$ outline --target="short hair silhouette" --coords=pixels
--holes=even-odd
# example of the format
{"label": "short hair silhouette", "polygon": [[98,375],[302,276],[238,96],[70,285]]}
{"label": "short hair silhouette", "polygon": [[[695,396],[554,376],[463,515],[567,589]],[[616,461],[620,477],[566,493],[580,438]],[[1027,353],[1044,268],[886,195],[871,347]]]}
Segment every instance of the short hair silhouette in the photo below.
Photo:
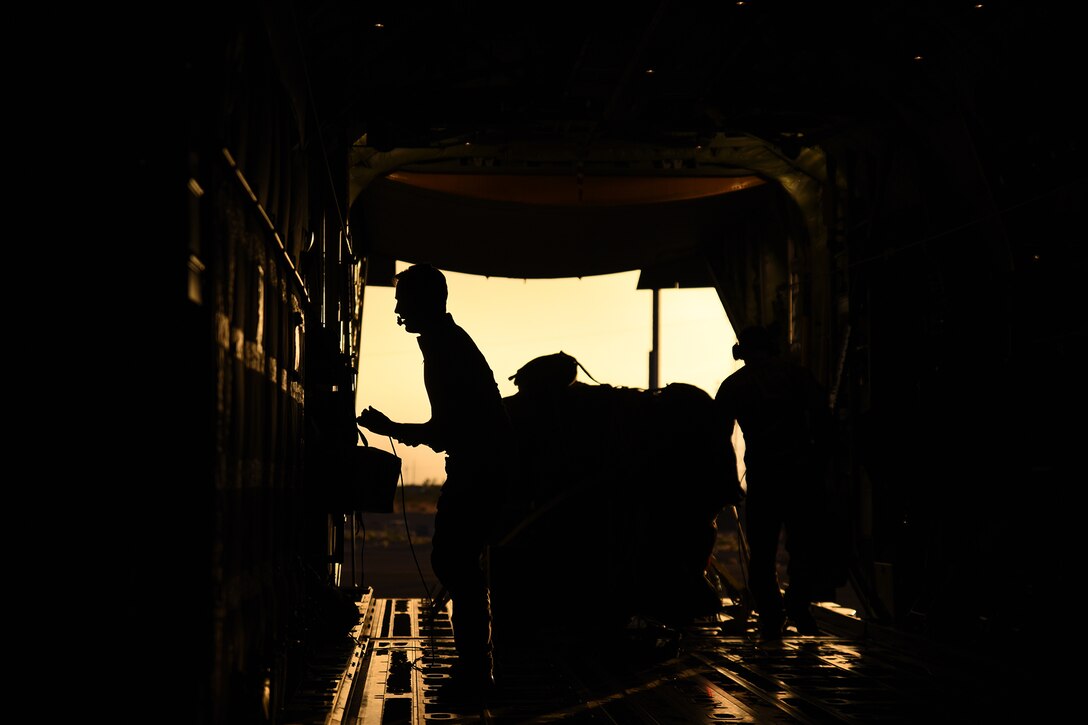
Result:
{"label": "short hair silhouette", "polygon": [[404,290],[419,302],[429,308],[445,309],[448,295],[448,289],[446,279],[442,272],[432,265],[425,263],[412,265],[394,276],[396,287]]}
{"label": "short hair silhouette", "polygon": [[773,355],[776,350],[775,342],[769,330],[762,326],[755,325],[744,328],[738,335],[738,343],[734,346],[733,355],[735,359],[744,360],[752,354],[761,352],[767,355]]}

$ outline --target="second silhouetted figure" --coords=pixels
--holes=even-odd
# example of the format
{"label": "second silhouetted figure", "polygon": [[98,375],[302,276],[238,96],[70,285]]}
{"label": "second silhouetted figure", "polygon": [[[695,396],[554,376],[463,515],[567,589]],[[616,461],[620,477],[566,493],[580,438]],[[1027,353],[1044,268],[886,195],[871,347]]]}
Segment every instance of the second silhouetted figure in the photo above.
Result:
{"label": "second silhouetted figure", "polygon": [[[745,520],[750,557],[748,584],[759,619],[760,637],[769,640],[780,639],[787,616],[801,634],[818,634],[818,627],[810,608],[821,585],[823,568],[822,553],[824,545],[818,534],[826,489],[825,481],[830,414],[826,392],[809,370],[785,357],[777,355],[772,334],[764,327],[754,326],[741,331],[732,355],[746,364],[723,381],[715,397],[722,423],[729,432],[738,423],[745,443],[744,461],[746,472]],[[785,531],[788,585],[783,598],[777,574],[777,549],[783,527]]]}

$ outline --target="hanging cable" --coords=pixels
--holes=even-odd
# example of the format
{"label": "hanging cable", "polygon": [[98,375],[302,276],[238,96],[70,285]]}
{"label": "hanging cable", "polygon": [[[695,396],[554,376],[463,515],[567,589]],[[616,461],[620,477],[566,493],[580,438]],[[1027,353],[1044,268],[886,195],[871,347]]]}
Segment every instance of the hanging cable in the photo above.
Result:
{"label": "hanging cable", "polygon": [[347,240],[347,231],[345,219],[340,206],[334,181],[329,163],[328,152],[325,143],[309,71],[305,50],[299,29],[300,25],[295,9],[294,3],[289,3],[299,53],[305,82],[308,100],[317,130],[318,141],[321,148],[323,163],[327,174],[333,201],[336,209],[340,230]]}
{"label": "hanging cable", "polygon": [[[412,557],[428,600],[429,600],[432,594],[429,586],[424,575],[415,551],[407,515],[406,496],[406,486],[402,470],[400,476],[401,491],[402,517],[404,522],[407,539]],[[396,455],[396,448],[391,435],[389,439],[393,453]]]}

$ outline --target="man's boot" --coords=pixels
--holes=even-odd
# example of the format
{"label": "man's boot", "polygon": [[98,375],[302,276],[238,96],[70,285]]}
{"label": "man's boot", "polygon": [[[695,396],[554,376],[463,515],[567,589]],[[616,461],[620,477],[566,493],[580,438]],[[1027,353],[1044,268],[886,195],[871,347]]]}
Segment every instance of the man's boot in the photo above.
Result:
{"label": "man's boot", "polygon": [[460,657],[457,663],[453,666],[450,679],[440,687],[437,694],[440,701],[450,704],[473,706],[482,706],[497,688],[493,672],[493,662],[491,656],[487,656],[471,658]]}

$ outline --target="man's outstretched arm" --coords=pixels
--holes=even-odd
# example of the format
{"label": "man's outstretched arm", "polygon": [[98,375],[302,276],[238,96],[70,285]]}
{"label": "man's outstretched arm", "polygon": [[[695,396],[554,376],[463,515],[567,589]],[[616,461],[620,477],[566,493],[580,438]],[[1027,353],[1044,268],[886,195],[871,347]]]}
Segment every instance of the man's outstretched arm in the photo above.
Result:
{"label": "man's outstretched arm", "polygon": [[432,444],[431,423],[400,423],[393,421],[383,413],[372,407],[368,407],[357,417],[356,422],[361,426],[379,435],[392,437],[404,444],[410,446],[427,445],[438,451],[443,449],[437,448]]}

